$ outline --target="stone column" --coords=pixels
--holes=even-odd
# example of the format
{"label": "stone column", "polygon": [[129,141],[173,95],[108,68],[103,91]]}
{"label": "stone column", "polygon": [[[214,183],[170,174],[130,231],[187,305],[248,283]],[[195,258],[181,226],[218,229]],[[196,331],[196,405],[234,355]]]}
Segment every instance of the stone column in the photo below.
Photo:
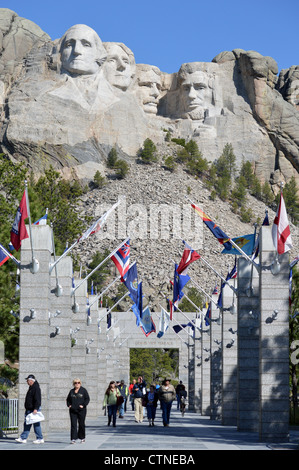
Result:
{"label": "stone column", "polygon": [[261,311],[260,322],[259,377],[260,381],[259,436],[261,441],[284,442],[289,441],[289,270],[289,252],[279,256],[280,272],[274,276],[269,268],[275,257],[275,251],[272,240],[271,227],[262,227],[260,233],[260,259],[262,268],[260,286],[260,307]]}
{"label": "stone column", "polygon": [[[258,428],[259,404],[259,378],[258,374],[259,366],[259,318],[260,314],[259,303],[259,276],[257,271],[245,258],[239,256],[238,265],[238,335],[238,406],[237,425],[239,431],[252,431],[257,432]],[[251,283],[252,278],[252,289],[250,289]]]}
{"label": "stone column", "polygon": [[[86,311],[86,374],[86,388],[88,391],[90,398],[90,402],[87,408],[87,417],[90,419],[96,419],[99,414],[98,391],[98,359],[97,355],[98,347],[98,327],[97,323],[98,317],[98,307],[96,301],[90,308],[90,315],[88,316]],[[91,295],[89,297],[89,306],[93,303],[95,296]]]}
{"label": "stone column", "polygon": [[211,371],[210,364],[211,357],[210,346],[210,326],[206,326],[205,323],[204,317],[206,313],[207,309],[203,307],[203,317],[202,334],[201,347],[202,345],[201,355],[202,359],[201,374],[202,381],[201,382],[201,410],[202,415],[206,416],[210,415],[210,369]]}
{"label": "stone column", "polygon": [[97,366],[98,370],[98,394],[99,412],[100,416],[104,414],[104,409],[103,411],[102,406],[104,399],[104,395],[108,385],[107,380],[107,367],[108,363],[106,357],[108,353],[107,350],[106,338],[107,326],[107,318],[106,314],[107,310],[106,308],[98,308],[98,349],[97,353],[98,357],[98,362]]}
{"label": "stone column", "polygon": [[[233,314],[231,312],[231,307],[233,304],[233,295],[236,303],[236,296],[228,285],[224,285],[222,292],[222,366],[222,425],[237,426],[237,352],[238,341],[237,322],[237,312]],[[232,286],[235,286],[235,280],[229,281]]]}
{"label": "stone column", "polygon": [[[211,419],[221,419],[222,409],[221,410],[222,400],[222,335],[220,310],[211,300],[210,309],[211,307],[210,332],[210,339],[211,359],[210,363],[211,371],[210,369],[211,391],[211,408],[210,415]],[[212,295],[213,302],[217,303],[218,295]]]}
{"label": "stone column", "polygon": [[[86,385],[86,344],[87,336],[86,338],[87,320],[86,306],[87,292],[87,282],[84,282],[75,292],[75,297],[72,295],[71,301],[73,306],[75,300],[78,305],[79,309],[77,312],[73,312],[71,316],[71,327],[70,331],[72,347],[71,352],[71,370],[72,380],[75,378],[80,378],[84,388]],[[81,281],[81,279],[74,279],[75,285],[78,285]]]}
{"label": "stone column", "polygon": [[[30,374],[35,375],[36,379],[40,385],[42,396],[42,411],[45,416],[45,420],[42,424],[43,437],[47,436],[49,425],[49,389],[50,385],[49,368],[49,313],[51,305],[50,279],[49,268],[51,260],[52,247],[51,228],[46,225],[44,226],[32,226],[32,234],[34,250],[34,255],[39,263],[39,272],[33,275],[30,270],[30,266],[32,258],[30,239],[28,238],[22,241],[21,254],[20,285],[20,324],[19,355],[19,424],[20,430],[22,433],[24,420],[24,401],[28,388],[25,378]],[[27,225],[27,231],[29,235],[29,228]]]}
{"label": "stone column", "polygon": [[202,337],[200,329],[201,323],[201,319],[197,318],[195,321],[196,325],[194,337],[194,345],[192,348],[191,337],[189,343],[189,347],[190,353],[193,349],[193,356],[194,372],[193,377],[194,399],[194,410],[199,413],[201,413],[201,406],[202,402],[201,397],[202,366],[202,350],[201,345]]}
{"label": "stone column", "polygon": [[56,270],[52,269],[51,282],[51,307],[49,311],[49,335],[50,339],[49,344],[50,348],[49,361],[49,370],[51,385],[49,389],[49,400],[51,404],[49,410],[49,430],[63,430],[70,429],[70,423],[69,412],[66,403],[66,398],[69,391],[72,387],[71,366],[71,345],[70,334],[72,310],[71,307],[71,297],[72,275],[73,269],[71,257],[67,256],[57,263],[57,273],[59,285],[63,288],[60,296],[55,295],[56,285]]}

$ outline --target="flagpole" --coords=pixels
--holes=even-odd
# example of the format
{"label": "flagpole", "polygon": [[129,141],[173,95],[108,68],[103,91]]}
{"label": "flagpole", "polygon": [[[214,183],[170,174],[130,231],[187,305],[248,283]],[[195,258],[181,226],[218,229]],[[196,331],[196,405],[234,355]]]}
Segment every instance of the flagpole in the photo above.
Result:
{"label": "flagpole", "polygon": [[215,305],[217,308],[217,304],[210,295],[206,293],[206,291],[200,286],[190,277],[191,282],[207,296]]}
{"label": "flagpole", "polygon": [[121,302],[125,297],[129,295],[129,291],[123,295],[107,312],[98,320],[100,321],[106,317],[104,316],[106,316]]}
{"label": "flagpole", "polygon": [[[55,269],[56,285],[56,296],[58,297],[62,295],[63,291],[63,290],[60,284],[59,284],[57,268],[57,265],[55,265]],[[52,234],[52,238],[53,252],[54,261],[56,260],[56,256],[54,239],[53,224],[51,223]]]}
{"label": "flagpole", "polygon": [[[193,339],[194,339],[193,335],[189,335],[191,334],[186,330],[183,327],[182,330],[184,330],[186,334],[192,338]],[[174,331],[177,336],[178,334],[178,336],[181,340],[181,341],[185,343],[185,342],[181,336],[180,337],[179,333],[177,333]],[[172,320],[175,320],[176,324],[180,326],[179,322],[175,319]],[[163,307],[159,304],[162,309]],[[190,319],[189,321],[191,321]]]}
{"label": "flagpole", "polygon": [[[255,263],[233,240],[232,240],[229,236],[227,241],[231,243],[234,247],[235,248],[239,251],[241,255],[245,257],[247,260],[248,261],[256,267],[259,272],[260,270],[260,266]],[[190,204],[196,205],[188,196],[184,196],[192,203]]]}
{"label": "flagpole", "polygon": [[215,274],[217,274],[223,281],[224,282],[232,289],[235,294],[237,294],[237,289],[228,283],[228,281],[213,268],[201,255],[201,258],[207,266],[215,272]]}
{"label": "flagpole", "polygon": [[[94,300],[90,305],[91,306],[97,301],[98,301],[100,297],[102,297],[105,292],[117,281],[121,278],[121,275],[120,275],[112,281],[100,294],[97,294],[96,298]],[[129,270],[136,262],[136,261],[131,265],[129,266]]]}
{"label": "flagpole", "polygon": [[0,244],[0,247],[1,249],[5,254],[7,256],[19,267],[20,267],[21,263],[10,253],[3,247],[4,246]]}
{"label": "flagpole", "polygon": [[25,192],[27,209],[29,221],[29,226],[30,238],[32,257],[32,265],[30,269],[31,273],[36,274],[39,270],[39,262],[34,256],[33,239],[32,235],[31,220],[30,207],[29,203],[28,190],[27,180],[25,180]]}
{"label": "flagpole", "polygon": [[[83,236],[81,236],[57,259],[55,263],[50,264],[49,269],[50,274],[51,272],[58,262],[60,262],[76,245],[81,241],[82,237]],[[118,201],[118,202],[113,205],[110,209],[103,214],[102,218],[107,217],[120,203],[124,196],[122,196]]]}
{"label": "flagpole", "polygon": [[126,239],[119,245],[95,268],[78,284],[72,289],[71,294],[72,295],[74,295],[75,291],[90,277],[109,259],[129,240],[129,237]]}

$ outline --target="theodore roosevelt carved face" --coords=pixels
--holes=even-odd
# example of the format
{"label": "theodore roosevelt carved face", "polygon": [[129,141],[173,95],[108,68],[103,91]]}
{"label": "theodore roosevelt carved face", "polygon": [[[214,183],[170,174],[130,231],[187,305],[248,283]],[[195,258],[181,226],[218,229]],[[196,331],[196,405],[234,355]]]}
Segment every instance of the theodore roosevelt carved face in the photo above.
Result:
{"label": "theodore roosevelt carved face", "polygon": [[61,40],[60,52],[61,64],[61,72],[68,72],[71,76],[88,75],[96,74],[104,60],[105,60],[106,52],[101,40],[95,31],[91,28],[85,25],[78,24],[73,26],[67,30]]}
{"label": "theodore roosevelt carved face", "polygon": [[137,64],[136,69],[137,83],[136,96],[141,106],[146,113],[153,114],[157,114],[157,108],[159,100],[161,93],[161,72],[157,67],[145,64]]}

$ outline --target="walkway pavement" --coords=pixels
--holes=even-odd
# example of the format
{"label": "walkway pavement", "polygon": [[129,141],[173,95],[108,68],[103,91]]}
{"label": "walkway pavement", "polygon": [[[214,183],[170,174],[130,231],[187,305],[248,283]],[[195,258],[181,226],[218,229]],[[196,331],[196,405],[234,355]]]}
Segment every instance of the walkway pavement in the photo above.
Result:
{"label": "walkway pavement", "polygon": [[[69,450],[100,450],[104,456],[116,458],[121,455],[134,456],[135,454],[144,459],[151,455],[163,454],[163,450],[171,454],[182,454],[191,455],[195,459],[198,450],[299,450],[299,429],[290,431],[290,442],[272,444],[259,442],[258,433],[240,432],[233,426],[222,426],[220,422],[194,413],[186,413],[184,417],[173,407],[171,414],[170,427],[164,427],[161,418],[161,410],[157,409],[157,415],[154,427],[149,427],[146,419],[143,423],[135,423],[133,412],[128,410],[123,420],[118,418],[116,427],[107,426],[107,417],[103,416],[94,421],[86,420],[86,443],[70,444],[70,436],[69,431],[50,432],[44,444],[38,445],[31,443],[35,438],[32,430],[26,445],[14,442],[15,436],[10,436],[0,439],[0,450]],[[162,457],[151,457],[158,459]]]}

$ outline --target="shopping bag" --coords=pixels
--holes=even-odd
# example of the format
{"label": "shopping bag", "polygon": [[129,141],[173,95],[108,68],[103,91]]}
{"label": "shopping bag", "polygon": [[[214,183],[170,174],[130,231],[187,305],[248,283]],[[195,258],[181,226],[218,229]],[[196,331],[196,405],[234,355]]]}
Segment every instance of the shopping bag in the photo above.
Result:
{"label": "shopping bag", "polygon": [[36,414],[32,413],[28,414],[26,417],[26,424],[33,424],[44,420],[45,419],[43,413],[39,411]]}

